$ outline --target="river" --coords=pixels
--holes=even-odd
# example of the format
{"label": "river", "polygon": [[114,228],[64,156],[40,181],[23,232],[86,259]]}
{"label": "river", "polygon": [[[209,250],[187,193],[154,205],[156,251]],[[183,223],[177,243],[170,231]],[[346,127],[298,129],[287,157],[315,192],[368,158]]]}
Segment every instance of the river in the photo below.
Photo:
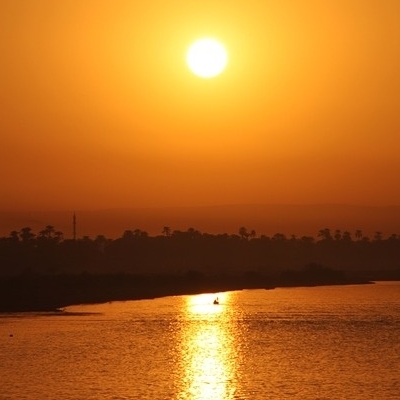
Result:
{"label": "river", "polygon": [[[0,399],[32,400],[167,399],[219,400],[226,399],[351,399],[398,400],[400,396],[400,282],[378,282],[372,285],[279,288],[272,290],[248,290],[210,294],[168,297],[151,300],[131,301],[68,307],[65,313],[42,313],[0,314]],[[214,305],[213,300],[218,296],[220,304]]]}

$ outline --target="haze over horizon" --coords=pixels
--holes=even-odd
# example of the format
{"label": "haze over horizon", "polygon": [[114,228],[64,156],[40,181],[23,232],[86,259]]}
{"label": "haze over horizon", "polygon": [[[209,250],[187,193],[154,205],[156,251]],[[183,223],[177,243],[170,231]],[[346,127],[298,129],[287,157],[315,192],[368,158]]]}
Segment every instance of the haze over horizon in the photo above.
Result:
{"label": "haze over horizon", "polygon": [[71,238],[73,215],[76,214],[77,222],[77,237],[89,236],[93,238],[100,234],[110,238],[121,237],[124,231],[140,229],[154,236],[161,234],[164,226],[170,227],[172,231],[176,230],[185,231],[191,227],[203,233],[218,234],[224,233],[237,234],[240,227],[244,225],[247,229],[256,231],[257,236],[264,235],[271,236],[277,233],[282,233],[289,237],[294,234],[298,237],[309,236],[316,238],[319,230],[329,228],[333,232],[337,229],[350,232],[353,237],[356,230],[361,230],[363,234],[371,238],[379,231],[385,239],[393,234],[400,235],[400,206],[380,207],[349,205],[271,205],[254,204],[250,205],[236,205],[193,207],[128,208],[122,209],[47,211],[19,212],[0,212],[0,236],[8,236],[12,230],[19,230],[29,225],[37,234],[48,224],[63,232],[65,239]]}
{"label": "haze over horizon", "polygon": [[[400,124],[400,52],[400,2],[393,0],[339,0],[332,2],[306,0],[233,3],[226,0],[196,2],[179,0],[146,2],[90,0],[61,2],[50,0],[0,1],[0,81],[1,179],[0,212],[7,213],[66,210],[97,210],[131,208],[204,207],[220,204],[354,204],[362,206],[400,206],[399,170]],[[185,62],[186,49],[201,37],[216,37],[226,48],[229,57],[226,69],[214,79],[203,79],[192,74]],[[364,214],[368,227],[376,224],[373,216]],[[258,220],[255,214],[249,220]]]}

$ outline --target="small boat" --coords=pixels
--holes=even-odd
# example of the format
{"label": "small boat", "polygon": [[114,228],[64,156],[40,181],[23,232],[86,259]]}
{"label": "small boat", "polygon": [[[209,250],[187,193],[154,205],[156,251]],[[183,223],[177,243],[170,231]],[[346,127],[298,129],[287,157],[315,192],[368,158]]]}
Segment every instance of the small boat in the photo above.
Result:
{"label": "small boat", "polygon": [[216,300],[215,298],[213,302],[214,305],[218,305],[219,304],[219,300],[217,296]]}

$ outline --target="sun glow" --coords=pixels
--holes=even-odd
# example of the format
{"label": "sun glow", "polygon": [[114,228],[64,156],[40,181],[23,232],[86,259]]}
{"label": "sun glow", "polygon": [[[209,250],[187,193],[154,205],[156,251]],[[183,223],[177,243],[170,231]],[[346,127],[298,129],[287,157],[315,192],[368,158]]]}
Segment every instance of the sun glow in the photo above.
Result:
{"label": "sun glow", "polygon": [[186,61],[191,71],[198,76],[205,78],[211,78],[221,73],[226,67],[228,58],[225,47],[219,42],[213,39],[200,39],[191,45],[187,53]]}

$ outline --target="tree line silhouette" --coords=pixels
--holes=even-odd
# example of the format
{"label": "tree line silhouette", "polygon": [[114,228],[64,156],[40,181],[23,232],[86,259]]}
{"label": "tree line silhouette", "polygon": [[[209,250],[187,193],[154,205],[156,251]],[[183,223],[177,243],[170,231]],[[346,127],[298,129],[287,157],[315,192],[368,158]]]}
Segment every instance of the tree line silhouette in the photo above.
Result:
{"label": "tree line silhouette", "polygon": [[12,231],[9,236],[0,238],[0,275],[7,276],[38,274],[113,274],[117,273],[136,274],[175,273],[226,274],[235,275],[239,274],[276,276],[289,271],[300,271],[310,265],[343,271],[349,276],[362,276],[369,279],[392,279],[399,277],[400,265],[400,235],[393,234],[385,238],[378,230],[371,239],[358,230],[352,234],[347,231],[323,229],[317,232],[317,237],[306,236],[298,237],[277,233],[272,236],[261,235],[257,236],[255,231],[240,226],[237,234],[215,234],[203,233],[191,227],[185,231],[173,230],[167,226],[163,227],[159,235],[151,236],[145,231],[138,229],[124,231],[121,237],[112,240],[100,234],[93,239],[86,236],[76,239],[64,239],[63,233],[49,225],[36,234],[27,226],[18,231]]}
{"label": "tree line silhouette", "polygon": [[337,230],[323,229],[318,232],[317,239],[309,236],[297,237],[278,233],[270,237],[263,235],[257,236],[255,231],[240,227],[237,234],[214,234],[202,233],[192,227],[185,231],[173,230],[166,225],[159,235],[151,236],[141,229],[127,230],[118,239],[108,239],[103,234],[93,238],[63,239],[63,233],[49,225],[36,234],[28,227],[11,232],[9,236],[0,238],[0,312],[58,310],[66,305],[151,298],[169,295],[189,294],[255,288],[271,289],[275,287],[362,283],[372,280],[400,279],[400,235],[392,235],[386,238],[378,231],[371,240],[357,230],[353,238],[350,233]]}

